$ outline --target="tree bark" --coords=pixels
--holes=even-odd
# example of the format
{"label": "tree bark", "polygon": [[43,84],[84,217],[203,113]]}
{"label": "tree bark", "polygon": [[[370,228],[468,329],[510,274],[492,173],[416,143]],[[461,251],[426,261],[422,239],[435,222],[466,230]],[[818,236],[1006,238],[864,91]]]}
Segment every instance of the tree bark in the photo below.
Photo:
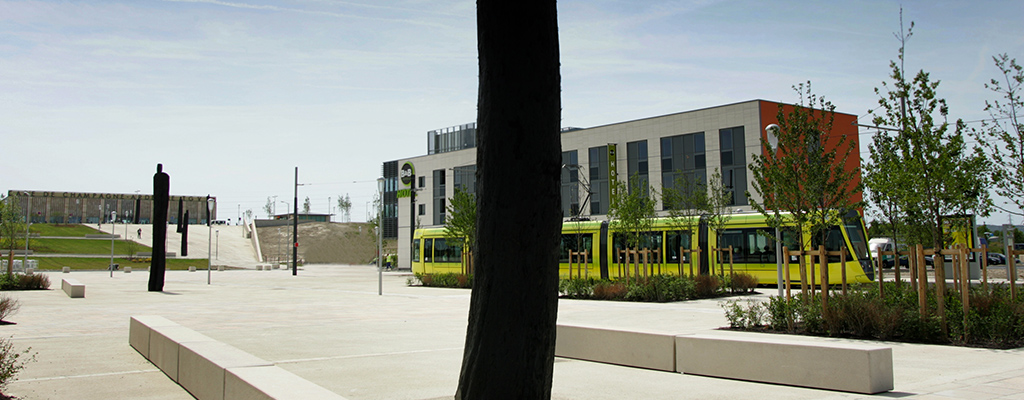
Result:
{"label": "tree bark", "polygon": [[504,1],[479,0],[477,9],[479,64],[477,179],[477,249],[473,253],[476,267],[463,362],[456,399],[550,398],[553,367],[557,308],[558,256],[561,222],[559,183],[561,163],[560,128],[560,85],[556,6],[553,0]]}

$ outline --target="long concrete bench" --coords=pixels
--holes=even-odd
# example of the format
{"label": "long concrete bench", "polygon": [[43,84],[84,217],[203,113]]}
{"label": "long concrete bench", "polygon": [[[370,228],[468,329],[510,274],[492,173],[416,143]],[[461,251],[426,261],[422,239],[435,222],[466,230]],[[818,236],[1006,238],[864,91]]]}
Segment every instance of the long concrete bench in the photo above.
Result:
{"label": "long concrete bench", "polygon": [[345,399],[326,389],[278,367],[274,364],[158,316],[139,316],[130,318],[129,344],[172,379],[199,400],[268,399]]}
{"label": "long concrete bench", "polygon": [[679,372],[698,375],[870,394],[885,392],[893,389],[893,368],[891,348],[838,342],[821,342],[753,333],[724,332],[716,335],[682,335],[676,337],[676,364]]}
{"label": "long concrete bench", "polygon": [[64,278],[62,281],[62,290],[71,298],[85,298],[85,285],[74,279],[70,279]]}
{"label": "long concrete bench", "polygon": [[555,354],[559,357],[570,358],[671,372],[676,372],[675,334],[649,333],[564,325],[558,325],[557,329]]}

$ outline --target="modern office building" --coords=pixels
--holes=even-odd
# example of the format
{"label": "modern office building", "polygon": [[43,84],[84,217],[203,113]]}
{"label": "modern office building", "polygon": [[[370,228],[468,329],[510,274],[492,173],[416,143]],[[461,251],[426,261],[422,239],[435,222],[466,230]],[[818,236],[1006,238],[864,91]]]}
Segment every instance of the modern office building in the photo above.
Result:
{"label": "modern office building", "polygon": [[[749,189],[756,201],[761,201],[753,189],[748,167],[752,154],[762,153],[761,139],[768,125],[776,123],[780,104],[760,99],[744,102],[588,128],[564,128],[561,133],[562,155],[561,201],[564,218],[605,219],[610,203],[610,182],[634,176],[659,191],[673,185],[679,175],[705,183],[717,168],[731,197],[731,208],[735,213],[752,211],[745,194]],[[416,228],[443,226],[447,202],[458,188],[475,193],[476,151],[476,124],[466,124],[428,132],[427,155],[384,162],[382,173],[384,181],[382,231],[385,238],[396,240],[400,268],[410,268],[412,234]],[[859,147],[855,115],[836,112],[831,134],[844,136],[853,142],[857,155]],[[849,157],[846,170],[859,168],[860,157]],[[667,214],[658,197],[656,207],[660,214]]]}
{"label": "modern office building", "polygon": [[[43,191],[9,190],[8,197],[17,202],[21,212],[30,214],[31,223],[71,224],[76,223],[108,223],[111,219],[112,213],[116,211],[116,221],[120,223],[126,222],[146,224],[151,223],[153,210],[153,196],[143,194],[90,193]],[[175,225],[178,221],[179,201],[183,210],[189,211],[189,224],[206,224],[207,196],[186,196],[170,195],[169,200],[168,222]],[[215,221],[217,216],[216,198],[211,196],[214,203],[211,218]]]}

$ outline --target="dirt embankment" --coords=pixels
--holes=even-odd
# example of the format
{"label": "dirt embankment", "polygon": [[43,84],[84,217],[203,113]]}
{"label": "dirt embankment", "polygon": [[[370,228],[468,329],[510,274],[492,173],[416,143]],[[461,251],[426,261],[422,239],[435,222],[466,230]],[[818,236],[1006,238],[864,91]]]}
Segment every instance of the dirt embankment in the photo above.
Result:
{"label": "dirt embankment", "polygon": [[[309,263],[361,264],[370,262],[376,254],[376,238],[369,224],[363,223],[341,223],[311,222],[298,225],[299,258]],[[265,258],[268,262],[291,261],[291,248],[292,226],[257,228],[261,247]]]}

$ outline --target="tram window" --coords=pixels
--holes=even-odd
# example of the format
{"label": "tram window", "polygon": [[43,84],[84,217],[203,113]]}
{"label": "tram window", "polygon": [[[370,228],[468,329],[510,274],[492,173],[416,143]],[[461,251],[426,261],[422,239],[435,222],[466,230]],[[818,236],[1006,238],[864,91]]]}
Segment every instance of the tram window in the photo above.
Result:
{"label": "tram window", "polygon": [[[740,229],[723,231],[719,247],[726,248],[731,245],[734,252],[733,256],[735,263],[748,263],[771,264],[776,263],[775,242],[772,238],[764,234],[761,229],[755,228],[749,229]],[[728,261],[727,255],[723,255],[723,261]]]}
{"label": "tram window", "polygon": [[[745,240],[745,234],[744,230],[727,230],[721,232],[717,248],[726,249],[732,246],[733,250],[733,263],[744,263],[746,262],[744,246]],[[720,261],[728,263],[729,259],[727,252],[718,253],[722,260]]]}
{"label": "tram window", "polygon": [[[831,226],[826,233],[826,237],[824,245],[826,251],[833,252],[837,252],[846,245],[842,232],[838,226]],[[821,237],[816,235],[817,236],[812,237],[812,247],[817,248],[821,243]],[[840,263],[840,257],[833,255],[828,255],[828,263]],[[850,256],[849,249],[847,249],[846,258],[849,262],[854,259]]]}
{"label": "tram window", "polygon": [[593,245],[593,234],[563,234],[561,237],[559,259],[561,263],[570,263],[569,251],[576,252],[584,251],[588,252],[590,260],[594,260]]}
{"label": "tram window", "polygon": [[461,245],[454,243],[451,244],[447,243],[446,239],[434,239],[434,254],[435,258],[434,262],[461,262],[461,257],[462,249]]}
{"label": "tram window", "polygon": [[419,239],[414,239],[413,242],[413,248],[412,261],[415,262],[419,262],[420,260],[420,244],[421,240]]}
{"label": "tram window", "polygon": [[[665,246],[666,258],[668,263],[680,263],[680,247],[691,250],[690,235],[689,231],[670,231],[665,233],[666,237],[665,242]],[[689,262],[690,258],[690,253],[684,253],[682,259],[683,262]]]}
{"label": "tram window", "polygon": [[[662,236],[662,232],[642,232],[639,241],[639,249],[658,250],[652,255],[654,258],[652,262],[657,263],[661,263]],[[620,233],[615,233],[612,240],[613,240],[616,257],[620,262],[625,262],[625,258],[619,255],[619,251],[627,248],[626,240],[627,235]]]}
{"label": "tram window", "polygon": [[423,239],[424,247],[424,261],[428,263],[433,261],[433,245],[434,239]]}
{"label": "tram window", "polygon": [[844,226],[849,237],[854,254],[861,260],[868,260],[870,257],[864,233],[858,219],[853,221],[848,221]]}

